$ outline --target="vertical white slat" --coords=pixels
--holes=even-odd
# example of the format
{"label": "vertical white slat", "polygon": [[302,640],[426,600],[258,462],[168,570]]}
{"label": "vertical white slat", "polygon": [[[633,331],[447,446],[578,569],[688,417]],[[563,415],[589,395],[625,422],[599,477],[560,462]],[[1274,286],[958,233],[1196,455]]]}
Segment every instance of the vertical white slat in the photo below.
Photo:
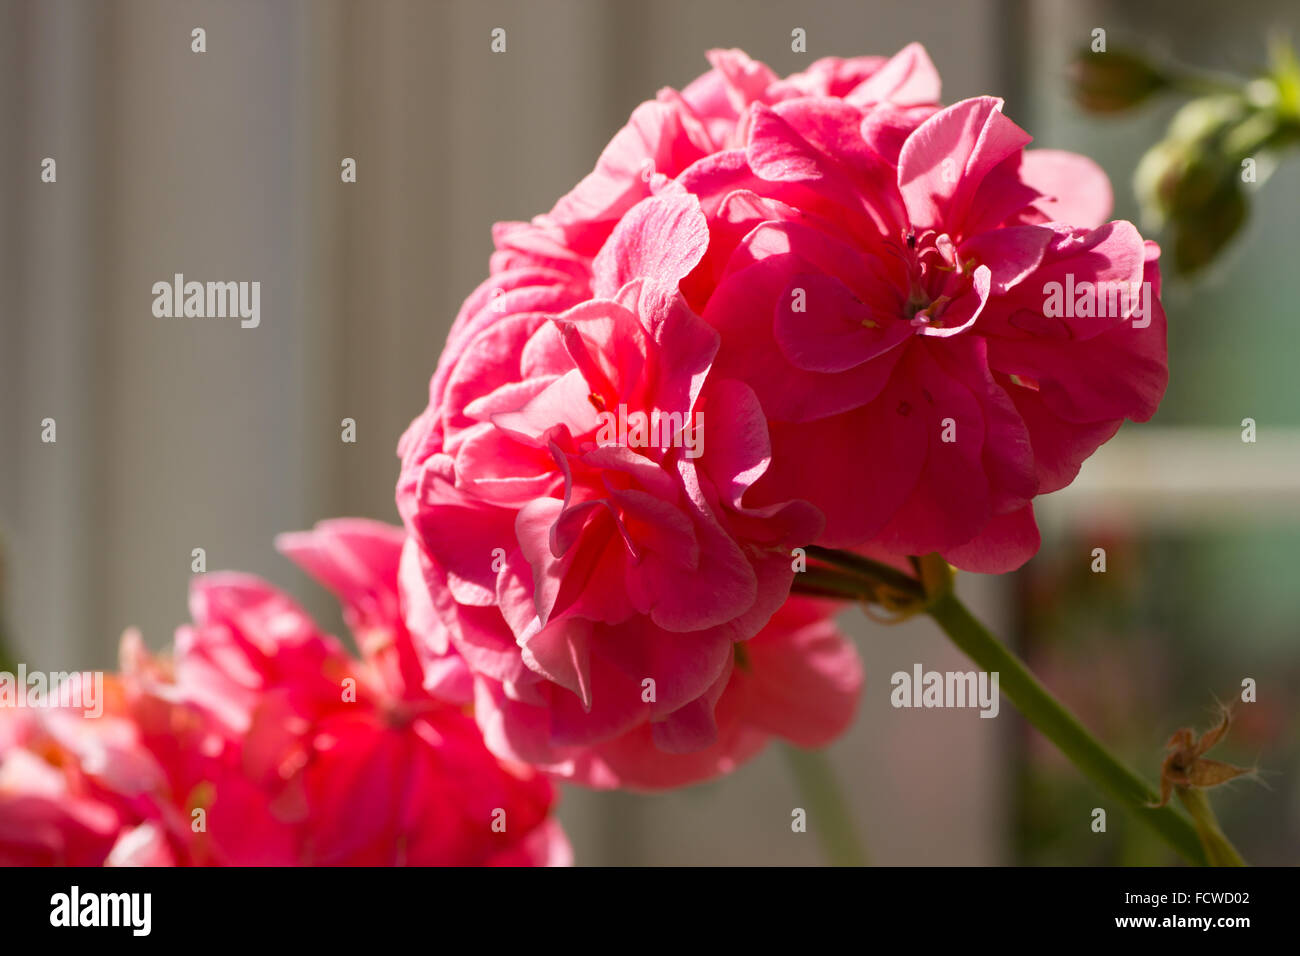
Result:
{"label": "vertical white slat", "polygon": [[[96,561],[103,594],[96,639],[111,642],[126,624],[139,624],[152,644],[166,643],[175,625],[185,619],[191,548],[206,548],[208,570],[231,568],[283,577],[285,567],[270,548],[275,531],[304,522],[305,489],[320,478],[301,441],[304,383],[319,371],[303,366],[301,351],[309,316],[297,292],[310,280],[294,242],[301,236],[295,187],[309,172],[300,134],[307,98],[291,49],[301,5],[139,2],[114,6],[111,28],[96,39],[113,51],[105,76],[107,129],[99,160],[107,171],[100,245],[103,291],[97,310],[81,319],[100,336],[98,412],[102,451],[93,505],[104,531]],[[154,318],[150,286],[179,272],[195,280],[261,281],[261,326],[247,330],[231,319]],[[207,29],[207,53],[191,52],[191,29]]]}
{"label": "vertical white slat", "polygon": [[[6,305],[2,324],[4,475],[0,490],[0,525],[6,564],[5,620],[15,652],[33,668],[57,668],[110,661],[92,641],[102,553],[96,549],[97,518],[90,501],[103,440],[94,390],[98,360],[96,335],[86,327],[98,313],[92,240],[102,179],[95,121],[95,92],[103,57],[96,36],[103,23],[102,12],[67,3],[46,3],[16,9],[5,37],[5,103],[15,120],[4,153],[4,194],[11,198],[4,211]],[[57,183],[42,183],[39,177],[41,160],[48,155],[56,160]],[[57,442],[42,444],[40,422],[47,416],[56,420]]]}

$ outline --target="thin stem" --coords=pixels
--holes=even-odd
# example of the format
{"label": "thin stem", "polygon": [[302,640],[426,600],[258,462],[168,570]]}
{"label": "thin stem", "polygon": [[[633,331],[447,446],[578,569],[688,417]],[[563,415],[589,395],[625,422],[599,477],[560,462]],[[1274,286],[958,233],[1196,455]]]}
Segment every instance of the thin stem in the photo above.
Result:
{"label": "thin stem", "polygon": [[901,592],[915,594],[919,597],[922,593],[920,582],[913,577],[891,566],[855,553],[809,545],[805,550],[808,556],[816,561],[856,574],[871,581],[882,582]]}
{"label": "thin stem", "polygon": [[2,622],[0,622],[0,672],[9,673],[13,673],[17,668],[17,657],[8,645]]}
{"label": "thin stem", "polygon": [[983,670],[999,673],[1001,691],[1033,726],[1051,740],[1083,774],[1124,804],[1187,861],[1200,865],[1210,862],[1194,825],[1170,807],[1153,807],[1159,799],[1148,783],[1114,757],[1033,675],[1021,661],[1002,645],[969,611],[953,593],[939,595],[926,609],[954,643]]}
{"label": "thin stem", "polygon": [[1224,867],[1233,866],[1242,867],[1247,865],[1244,860],[1220,828],[1207,796],[1202,789],[1178,787],[1177,792],[1181,802],[1191,815],[1202,844],[1211,865]]}
{"label": "thin stem", "polygon": [[828,759],[823,752],[803,749],[788,745],[783,747],[806,808],[809,825],[817,834],[828,861],[834,866],[867,866],[867,855],[854,827],[849,806]]}
{"label": "thin stem", "polygon": [[860,600],[863,596],[863,589],[867,584],[866,580],[849,579],[844,575],[829,569],[811,567],[796,576],[794,589],[800,593],[834,597],[850,600]]}
{"label": "thin stem", "polygon": [[3,543],[0,539],[0,671],[11,673],[16,670],[16,655],[9,646],[5,629],[5,585],[7,581]]}
{"label": "thin stem", "polygon": [[1166,85],[1169,89],[1192,96],[1235,95],[1240,96],[1245,86],[1245,82],[1230,76],[1207,73],[1178,72],[1165,74]]}

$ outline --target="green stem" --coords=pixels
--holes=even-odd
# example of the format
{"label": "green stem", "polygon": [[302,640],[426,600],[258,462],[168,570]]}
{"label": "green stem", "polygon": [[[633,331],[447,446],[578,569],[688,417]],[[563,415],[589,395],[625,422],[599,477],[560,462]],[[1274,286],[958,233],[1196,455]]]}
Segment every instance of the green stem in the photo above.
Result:
{"label": "green stem", "polygon": [[957,647],[985,671],[999,673],[1000,690],[1033,726],[1051,740],[1086,776],[1126,806],[1186,860],[1200,866],[1210,862],[1194,824],[1170,807],[1154,808],[1159,799],[1148,783],[1114,757],[1033,675],[1021,661],[1002,645],[969,611],[952,592],[939,594],[926,609]]}
{"label": "green stem", "polygon": [[2,622],[0,622],[0,672],[13,673],[17,668],[17,661],[16,657],[7,644],[6,637],[3,630]]}
{"label": "green stem", "polygon": [[1220,828],[1207,796],[1202,789],[1178,787],[1177,792],[1182,803],[1191,815],[1202,844],[1211,865],[1222,867],[1234,866],[1241,867],[1247,864]]}
{"label": "green stem", "polygon": [[853,825],[851,812],[828,759],[823,752],[803,749],[787,745],[784,750],[806,807],[809,825],[817,834],[826,857],[833,866],[867,866],[867,856]]}
{"label": "green stem", "polygon": [[1179,72],[1164,75],[1168,89],[1194,97],[1225,95],[1233,95],[1240,96],[1245,86],[1245,82],[1234,77],[1205,73]]}
{"label": "green stem", "polygon": [[11,673],[16,670],[16,657],[10,648],[5,631],[5,601],[6,567],[4,557],[3,541],[0,539],[0,671]]}

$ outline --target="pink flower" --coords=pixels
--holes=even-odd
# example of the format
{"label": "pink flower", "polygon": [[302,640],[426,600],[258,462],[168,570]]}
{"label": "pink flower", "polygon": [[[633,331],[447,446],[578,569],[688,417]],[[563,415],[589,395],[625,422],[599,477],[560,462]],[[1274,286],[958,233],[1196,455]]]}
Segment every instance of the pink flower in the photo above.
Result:
{"label": "pink flower", "polygon": [[83,709],[63,708],[20,710],[0,706],[0,865],[95,866],[124,862],[118,848],[132,833],[153,831],[161,835],[154,842],[148,861],[168,866],[175,861],[177,847],[165,837],[166,821],[178,822],[169,807],[158,799],[165,775],[128,716],[121,686],[110,677],[104,684],[103,714],[90,719]]}
{"label": "pink flower", "polygon": [[[769,450],[762,412],[749,385],[709,374],[719,337],[686,306],[676,287],[704,253],[708,226],[695,198],[667,185],[624,216],[591,266],[592,299],[560,312],[534,311],[537,303],[460,327],[434,378],[431,405],[403,436],[398,505],[412,537],[401,574],[409,623],[422,639],[427,659],[461,659],[473,674],[476,717],[493,752],[596,786],[669,786],[725,771],[756,751],[770,730],[795,739],[804,733],[797,708],[766,715],[739,706],[746,693],[731,688],[738,643],[755,637],[784,602],[793,576],[791,550],[816,538],[822,522],[814,509],[799,501],[748,508],[740,500],[768,466]],[[831,631],[802,664],[820,690],[821,728],[843,729],[861,682],[853,652]],[[798,638],[784,632],[769,638],[778,647]]]}
{"label": "pink flower", "polygon": [[196,578],[190,595],[194,623],[179,630],[173,656],[154,660],[133,631],[122,640],[122,677],[107,682],[109,704],[100,718],[65,710],[30,712],[0,710],[0,863],[92,865],[563,865],[572,861],[567,839],[549,814],[555,798],[550,783],[532,768],[493,757],[471,717],[422,690],[423,671],[400,615],[396,582],[403,532],[376,522],[344,519],[322,523],[313,531],[281,536],[281,548],[339,595],[364,657],[355,661],[287,597],[252,576],[221,572]]}
{"label": "pink flower", "polygon": [[288,598],[256,578],[229,572],[197,578],[190,596],[194,623],[178,632],[170,673],[136,651],[128,665],[136,696],[134,707],[149,742],[169,769],[171,786],[189,814],[202,809],[206,826],[191,839],[199,862],[244,865],[524,865],[566,863],[570,855],[564,835],[548,815],[553,799],[551,785],[530,768],[503,763],[487,752],[475,723],[457,708],[427,695],[420,687],[421,670],[399,612],[396,575],[403,537],[400,530],[370,521],[343,519],[320,523],[314,531],[280,536],[280,547],[339,596],[364,657],[356,662]]}
{"label": "pink flower", "polygon": [[867,549],[885,556],[938,551],[960,567],[993,572],[1014,569],[1037,550],[1031,499],[1069,484],[1081,463],[1127,419],[1147,420],[1166,386],[1165,319],[1159,301],[1158,249],[1126,222],[1105,223],[1112,194],[1103,174],[1085,158],[1051,150],[1023,151],[1030,138],[1001,113],[1001,102],[985,96],[938,111],[939,80],[922,49],[913,44],[891,59],[826,60],[785,81],[738,51],[711,52],[714,69],[678,94],[669,90],[637,110],[588,176],[546,216],[498,227],[492,277],[466,301],[433,384],[435,403],[460,347],[506,314],[560,311],[595,295],[597,258],[621,255],[610,237],[619,226],[625,247],[639,243],[627,227],[637,203],[672,188],[697,196],[708,225],[708,246],[680,287],[690,307],[723,334],[710,375],[737,380],[753,388],[769,426],[773,462],[744,498],[749,505],[808,500],[825,515],[821,545]]}
{"label": "pink flower", "polygon": [[[547,719],[572,713],[560,704],[541,706],[513,695],[510,686],[481,675],[477,681],[476,713],[493,752],[513,754],[581,784],[599,788],[620,787],[648,791],[682,786],[730,772],[761,751],[773,736],[806,747],[822,747],[839,736],[852,722],[863,680],[861,664],[854,648],[838,631],[823,603],[791,598],[756,636],[736,647],[735,654],[704,694],[675,711],[670,721],[643,720],[611,736],[580,745],[555,742]],[[541,693],[557,696],[565,688],[547,689]]]}
{"label": "pink flower", "polygon": [[565,271],[581,277],[583,264],[596,256],[621,218],[665,180],[675,178],[700,159],[743,146],[754,106],[833,96],[868,111],[882,128],[918,122],[937,108],[940,86],[938,75],[921,45],[911,44],[894,57],[822,58],[805,70],[782,81],[767,65],[753,60],[740,50],[711,50],[707,56],[714,68],[680,91],[664,88],[655,99],[640,105],[602,153],[593,171],[547,213],[528,223],[501,223],[495,230],[498,249],[492,264],[494,274],[519,265],[571,265]]}
{"label": "pink flower", "polygon": [[[918,121],[935,110],[939,81],[923,51],[914,45],[892,59],[824,60],[786,81],[738,51],[713,51],[714,69],[680,93],[668,90],[637,109],[585,179],[547,215],[497,227],[491,277],[464,303],[430,386],[430,405],[403,437],[399,508],[411,534],[401,572],[408,622],[418,637],[430,691],[464,701],[459,661],[472,673],[477,718],[493,751],[596,786],[669,786],[723,772],[756,750],[769,733],[801,737],[796,713],[776,707],[769,716],[737,704],[754,679],[734,678],[738,642],[754,639],[786,598],[792,577],[791,549],[816,540],[822,523],[815,510],[796,500],[752,508],[741,501],[769,466],[770,446],[762,411],[751,385],[710,372],[720,340],[675,291],[707,254],[710,226],[698,201],[671,181],[697,163],[742,145],[756,105],[843,95],[876,116],[882,130]],[[802,663],[825,714],[820,743],[845,725],[861,681],[855,656],[823,620],[828,638]],[[763,646],[797,647],[789,615],[764,633]],[[634,430],[638,415],[651,426],[640,440]]]}
{"label": "pink flower", "polygon": [[1019,566],[1038,549],[1031,499],[1069,484],[1084,460],[1128,418],[1142,421],[1153,415],[1166,383],[1165,318],[1159,302],[1158,250],[1126,222],[1103,223],[1111,195],[1102,173],[1082,157],[1053,152],[1023,152],[1030,138],[1001,113],[1001,102],[984,96],[956,104],[924,120],[900,139],[896,128],[883,138],[873,116],[843,99],[807,99],[754,108],[744,147],[696,163],[675,184],[698,196],[710,219],[710,247],[702,265],[681,285],[691,304],[723,336],[712,372],[750,384],[762,405],[772,441],[772,464],[744,501],[755,506],[798,498],[815,504],[827,520],[820,545],[863,548],[889,556],[939,552],[958,567],[995,573]]}
{"label": "pink flower", "polygon": [[26,747],[10,746],[0,756],[0,866],[50,866],[54,865],[99,866],[103,864],[124,825],[122,815],[113,805],[81,790],[81,778]]}
{"label": "pink flower", "polygon": [[[1003,571],[1023,563],[1039,545],[1031,499],[1069,483],[1082,461],[1127,418],[1149,418],[1165,386],[1164,325],[1155,250],[1128,223],[1103,223],[1111,197],[1102,173],[1081,156],[1022,150],[1029,138],[1002,115],[1000,101],[981,97],[940,110],[938,77],[918,45],[890,59],[826,60],[785,81],[737,51],[711,53],[714,70],[686,88],[641,105],[576,189],[533,222],[498,225],[490,278],[465,301],[431,383],[429,405],[402,439],[398,506],[410,534],[400,574],[408,622],[417,636],[429,682],[464,700],[462,663],[472,680],[478,720],[493,750],[597,786],[679,783],[682,756],[712,754],[726,737],[719,717],[740,649],[761,630],[790,590],[790,548],[811,543],[868,550],[892,561],[935,551],[968,570]],[[638,767],[618,754],[634,738],[644,743]],[[734,755],[694,770],[701,776],[735,764]]]}
{"label": "pink flower", "polygon": [[502,315],[529,312],[557,312],[590,298],[592,290],[592,262],[623,217],[638,203],[701,160],[743,147],[753,107],[814,97],[840,97],[865,109],[881,138],[895,138],[938,109],[940,78],[921,45],[912,43],[893,57],[825,58],[815,61],[808,70],[780,80],[770,68],[738,50],[713,50],[707,55],[714,68],[679,92],[668,88],[637,108],[599,157],[594,170],[548,212],[528,222],[499,222],[493,231],[495,245],[490,276],[467,299],[455,321],[430,392],[440,396],[461,349],[482,326],[494,324]]}

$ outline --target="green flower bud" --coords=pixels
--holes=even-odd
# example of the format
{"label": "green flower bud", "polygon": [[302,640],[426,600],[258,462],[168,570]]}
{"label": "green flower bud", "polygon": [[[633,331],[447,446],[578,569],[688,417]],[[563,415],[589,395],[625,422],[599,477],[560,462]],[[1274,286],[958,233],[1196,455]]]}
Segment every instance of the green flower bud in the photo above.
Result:
{"label": "green flower bud", "polygon": [[1173,222],[1173,259],[1175,272],[1185,275],[1199,271],[1216,258],[1240,229],[1246,219],[1247,207],[1243,189],[1235,177],[1223,181],[1216,192],[1198,208],[1182,212]]}
{"label": "green flower bud", "polygon": [[1086,49],[1078,55],[1072,64],[1071,75],[1074,98],[1083,109],[1091,112],[1106,113],[1122,111],[1138,104],[1167,85],[1167,78],[1147,61],[1134,53],[1121,50],[1096,53]]}

